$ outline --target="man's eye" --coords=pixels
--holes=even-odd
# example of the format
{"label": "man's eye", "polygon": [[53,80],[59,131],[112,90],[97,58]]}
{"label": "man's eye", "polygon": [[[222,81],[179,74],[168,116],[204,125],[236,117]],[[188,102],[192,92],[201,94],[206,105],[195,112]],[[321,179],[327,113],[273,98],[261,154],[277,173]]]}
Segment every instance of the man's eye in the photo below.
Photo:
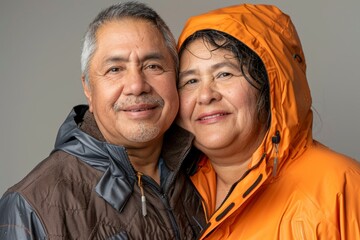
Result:
{"label": "man's eye", "polygon": [[157,65],[148,65],[147,68],[150,69],[158,69],[161,68]]}
{"label": "man's eye", "polygon": [[150,64],[144,67],[146,68],[143,68],[147,71],[150,71],[151,73],[155,73],[159,74],[164,72],[164,70],[162,66],[160,65],[154,64]]}
{"label": "man's eye", "polygon": [[118,67],[113,67],[109,69],[108,69],[107,73],[116,73],[120,71],[120,68]]}

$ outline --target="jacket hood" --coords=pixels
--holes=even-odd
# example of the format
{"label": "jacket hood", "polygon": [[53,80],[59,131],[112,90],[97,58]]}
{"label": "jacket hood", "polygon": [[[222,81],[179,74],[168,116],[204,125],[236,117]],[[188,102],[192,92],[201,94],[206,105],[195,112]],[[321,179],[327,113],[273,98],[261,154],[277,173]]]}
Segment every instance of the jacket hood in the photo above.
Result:
{"label": "jacket hood", "polygon": [[[77,157],[85,162],[101,171],[105,171],[108,167],[110,163],[111,144],[107,144],[104,138],[98,129],[95,120],[89,116],[88,106],[84,105],[79,105],[74,107],[59,129],[55,143],[54,151],[61,150]],[[125,149],[121,147],[116,147],[118,148],[117,152],[121,155],[126,153],[121,154]],[[113,156],[118,158],[121,156]]]}
{"label": "jacket hood", "polygon": [[[280,11],[277,7],[269,5],[259,5],[243,4],[219,9],[203,14],[189,18],[178,40],[178,49],[180,49],[185,40],[194,33],[200,30],[211,29],[220,31],[231,35],[249,47],[262,59],[268,74],[271,106],[271,124],[265,137],[261,145],[253,155],[252,166],[256,165],[265,153],[269,169],[273,169],[273,161],[268,160],[277,157],[278,159],[278,168],[282,166],[282,159],[293,158],[302,153],[306,146],[312,139],[312,115],[311,104],[312,102],[309,88],[306,77],[306,63],[300,40],[298,36],[295,28],[289,16]],[[280,138],[280,143],[276,146],[272,140],[278,131]]]}
{"label": "jacket hood", "polygon": [[135,173],[132,167],[129,163],[127,155],[124,147],[108,144],[104,139],[98,128],[94,119],[88,111],[88,106],[84,105],[79,105],[74,107],[59,129],[53,152],[61,150],[71,155],[75,156],[79,159],[104,173],[95,188],[96,192],[117,210],[121,211],[126,204],[133,190],[136,179]]}

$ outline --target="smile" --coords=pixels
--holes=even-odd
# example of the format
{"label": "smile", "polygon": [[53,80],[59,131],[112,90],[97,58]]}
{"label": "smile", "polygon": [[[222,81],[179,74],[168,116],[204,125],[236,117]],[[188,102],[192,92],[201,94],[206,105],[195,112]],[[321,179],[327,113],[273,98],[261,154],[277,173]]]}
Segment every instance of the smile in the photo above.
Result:
{"label": "smile", "polygon": [[205,120],[215,118],[221,116],[228,115],[226,114],[216,114],[214,115],[208,116],[200,118],[199,120]]}
{"label": "smile", "polygon": [[123,108],[122,111],[127,112],[139,112],[152,110],[158,107],[158,105],[150,104],[137,104],[139,105],[134,105]]}
{"label": "smile", "polygon": [[155,107],[152,107],[148,108],[143,108],[135,109],[127,110],[123,110],[126,112],[138,112],[151,110],[155,109]]}
{"label": "smile", "polygon": [[219,112],[221,113],[205,114],[200,116],[197,120],[200,121],[205,121],[213,119],[220,118],[229,114],[230,113],[224,112]]}

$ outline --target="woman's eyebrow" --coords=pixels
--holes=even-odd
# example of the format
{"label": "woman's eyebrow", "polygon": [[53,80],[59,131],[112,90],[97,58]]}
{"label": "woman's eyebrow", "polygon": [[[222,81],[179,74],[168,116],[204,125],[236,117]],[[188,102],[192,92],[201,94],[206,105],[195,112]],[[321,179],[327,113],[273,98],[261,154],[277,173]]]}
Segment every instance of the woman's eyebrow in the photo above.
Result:
{"label": "woman's eyebrow", "polygon": [[[229,67],[237,69],[240,69],[240,67],[236,64],[229,61],[224,61],[212,65],[211,67],[210,65],[210,69],[213,71],[223,67]],[[196,70],[194,69],[188,69],[190,70],[181,71],[179,74],[179,78],[182,78],[196,73]]]}
{"label": "woman's eyebrow", "polygon": [[179,78],[182,78],[187,76],[192,75],[196,73],[196,70],[194,69],[189,69],[191,70],[186,70],[179,73]]}
{"label": "woman's eyebrow", "polygon": [[222,61],[224,62],[220,62],[215,64],[210,67],[212,70],[216,70],[223,67],[229,67],[237,69],[240,69],[240,67],[236,64],[229,61]]}

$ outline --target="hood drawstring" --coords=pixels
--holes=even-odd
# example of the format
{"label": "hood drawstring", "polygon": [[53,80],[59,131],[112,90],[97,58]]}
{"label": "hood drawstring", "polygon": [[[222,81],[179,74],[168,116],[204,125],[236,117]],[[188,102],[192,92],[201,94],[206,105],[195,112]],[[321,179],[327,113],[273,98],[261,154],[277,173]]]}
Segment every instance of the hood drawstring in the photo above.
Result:
{"label": "hood drawstring", "polygon": [[274,145],[275,152],[275,156],[273,162],[273,169],[272,176],[275,177],[277,173],[278,161],[278,148],[280,141],[280,135],[279,131],[276,131],[276,133],[272,138],[272,142]]}
{"label": "hood drawstring", "polygon": [[146,196],[145,198],[144,191],[142,181],[142,175],[144,175],[140,172],[137,172],[138,184],[139,187],[141,192],[141,199],[142,213],[144,217],[147,215],[146,200]]}

